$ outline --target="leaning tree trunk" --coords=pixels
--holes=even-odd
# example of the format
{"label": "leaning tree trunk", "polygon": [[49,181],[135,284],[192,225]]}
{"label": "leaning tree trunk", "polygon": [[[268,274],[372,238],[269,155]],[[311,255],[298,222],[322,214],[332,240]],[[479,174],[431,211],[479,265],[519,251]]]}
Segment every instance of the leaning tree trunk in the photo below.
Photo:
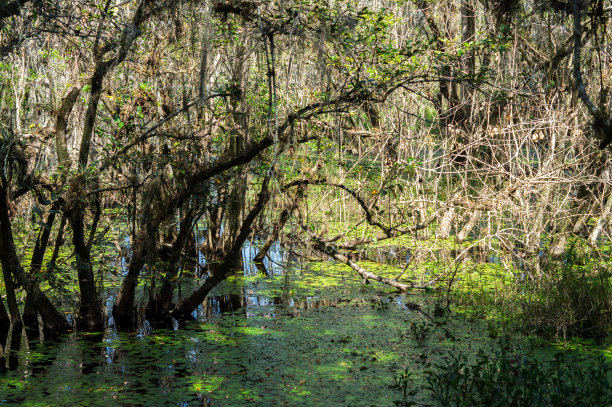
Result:
{"label": "leaning tree trunk", "polygon": [[253,223],[262,211],[269,199],[269,182],[272,174],[269,171],[264,180],[256,202],[246,216],[240,227],[239,233],[234,237],[232,247],[219,256],[219,261],[209,262],[209,268],[210,276],[196,291],[186,298],[180,300],[171,313],[173,317],[185,319],[189,318],[190,314],[202,303],[208,294],[217,284],[226,279],[229,274],[235,270],[240,261],[242,246],[250,234]]}
{"label": "leaning tree trunk", "polygon": [[[288,220],[293,210],[295,210],[304,197],[304,185],[299,185],[296,195],[292,200],[289,208],[285,208],[281,213],[277,222],[274,226],[272,232],[268,236],[262,247],[260,249],[257,254],[253,259],[253,263],[262,263],[269,250],[274,242],[277,241],[281,231]],[[317,167],[316,165],[313,169],[314,171]]]}
{"label": "leaning tree trunk", "polygon": [[466,240],[469,234],[481,218],[482,214],[482,210],[475,210],[471,213],[467,222],[457,235],[456,239],[459,244]]}
{"label": "leaning tree trunk", "polygon": [[234,270],[238,260],[235,258],[222,263],[217,263],[218,267],[214,269],[212,268],[209,269],[212,273],[204,283],[194,292],[189,296],[180,300],[174,309],[171,313],[176,319],[189,319],[190,315],[204,300],[210,291],[218,284],[226,279],[229,272]]}
{"label": "leaning tree trunk", "polygon": [[[32,255],[29,271],[30,276],[34,276],[38,273],[42,271],[42,267],[45,253],[49,243],[51,232],[57,213],[60,208],[60,201],[58,200],[52,205],[51,210],[45,222],[47,227],[40,229]],[[22,317],[23,322],[27,330],[38,331],[38,314],[31,295],[27,295],[26,298],[23,310]]]}
{"label": "leaning tree trunk", "polygon": [[12,225],[9,215],[6,197],[7,191],[3,187],[0,191],[0,263],[4,271],[10,271],[7,275],[10,281],[14,277],[17,283],[25,289],[27,294],[32,296],[32,300],[42,319],[45,332],[52,335],[65,332],[71,328],[64,316],[56,308],[44,293],[40,289],[38,285],[24,270],[18,257],[13,239],[12,230]]}
{"label": "leaning tree trunk", "polygon": [[273,244],[278,238],[280,232],[289,218],[290,214],[290,209],[286,208],[281,213],[278,220],[274,226],[271,232],[262,246],[259,250],[257,254],[253,259],[253,263],[262,263],[265,257]]}

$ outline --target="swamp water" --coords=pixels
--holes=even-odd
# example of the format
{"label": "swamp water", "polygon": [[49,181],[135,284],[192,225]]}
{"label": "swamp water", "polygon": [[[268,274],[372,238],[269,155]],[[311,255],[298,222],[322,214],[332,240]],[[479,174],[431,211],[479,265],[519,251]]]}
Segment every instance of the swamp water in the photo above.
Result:
{"label": "swamp water", "polygon": [[[233,276],[217,287],[198,311],[197,318],[180,329],[151,329],[146,325],[136,333],[119,332],[111,328],[97,335],[75,334],[63,337],[59,343],[30,341],[26,346],[26,334],[22,338],[21,350],[13,350],[11,369],[0,376],[0,405],[47,406],[235,406],[239,405],[346,406],[438,405],[427,388],[426,374],[435,366],[461,353],[470,360],[480,354],[494,355],[501,350],[534,355],[542,359],[552,359],[555,348],[514,333],[492,335],[491,326],[484,321],[469,319],[458,313],[432,318],[441,299],[438,293],[396,294],[389,287],[375,283],[362,285],[359,277],[348,267],[325,261],[304,264],[286,263],[277,250],[267,262],[268,275],[263,275],[247,260],[243,274]],[[610,355],[611,348],[578,346],[573,350],[577,360],[590,360],[595,352]],[[397,274],[397,268],[382,267],[375,272],[387,276]],[[252,258],[248,246],[244,258]]]}

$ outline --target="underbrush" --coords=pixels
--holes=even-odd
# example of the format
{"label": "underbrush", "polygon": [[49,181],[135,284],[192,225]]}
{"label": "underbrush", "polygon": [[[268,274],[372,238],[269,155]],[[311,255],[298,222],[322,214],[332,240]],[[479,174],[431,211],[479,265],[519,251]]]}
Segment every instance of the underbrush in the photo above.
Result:
{"label": "underbrush", "polygon": [[495,357],[482,354],[478,355],[474,363],[468,363],[466,354],[450,354],[446,361],[435,365],[426,374],[427,388],[439,406],[470,406],[607,406],[612,398],[612,389],[609,377],[612,367],[606,363],[602,355],[596,363],[588,366],[581,366],[565,354],[559,353],[552,362],[541,362],[534,359],[514,357],[504,353]]}
{"label": "underbrush", "polygon": [[453,305],[467,308],[473,317],[489,319],[494,322],[509,324],[528,332],[535,332],[550,339],[577,337],[602,338],[608,335],[612,326],[612,270],[606,262],[596,260],[584,255],[572,253],[560,260],[547,260],[542,262],[538,274],[517,269],[513,270],[514,277],[508,274],[491,272],[486,266],[465,269],[453,282],[451,298]]}
{"label": "underbrush", "polygon": [[612,273],[608,265],[582,256],[570,255],[561,261],[550,261],[543,264],[542,275],[526,280],[524,284],[525,296],[522,313],[526,326],[534,328],[538,332],[550,337],[559,337],[566,338],[572,336],[595,337],[606,337],[612,325]]}

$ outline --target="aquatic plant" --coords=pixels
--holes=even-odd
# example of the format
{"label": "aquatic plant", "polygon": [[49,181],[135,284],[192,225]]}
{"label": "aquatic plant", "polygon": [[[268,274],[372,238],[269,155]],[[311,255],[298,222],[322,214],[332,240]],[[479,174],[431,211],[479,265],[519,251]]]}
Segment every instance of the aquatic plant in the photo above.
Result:
{"label": "aquatic plant", "polygon": [[596,365],[583,366],[563,353],[558,354],[552,362],[545,363],[531,358],[516,357],[504,352],[495,357],[482,353],[476,357],[475,362],[469,363],[465,353],[449,353],[446,361],[435,365],[426,372],[426,386],[438,404],[445,407],[474,406],[595,406],[607,406],[612,398],[612,387],[608,375],[612,370],[612,366],[606,363],[604,356],[600,356]]}
{"label": "aquatic plant", "polygon": [[377,298],[372,300],[371,305],[372,309],[378,310],[381,311],[388,310],[391,304],[392,300],[392,298],[386,299],[381,298]]}
{"label": "aquatic plant", "polygon": [[409,371],[406,367],[403,372],[401,372],[396,376],[394,377],[393,382],[389,387],[401,390],[403,398],[400,400],[395,400],[394,403],[397,406],[409,406],[417,404],[413,401],[408,400],[408,396],[416,394],[417,390],[415,389],[408,391],[412,381],[413,372]]}
{"label": "aquatic plant", "polygon": [[572,251],[564,259],[557,261],[547,261],[542,265],[542,275],[528,279],[524,282],[525,298],[522,304],[525,325],[548,336],[565,338],[576,335],[588,337],[606,337],[612,324],[612,272],[606,264],[589,258],[585,255]]}
{"label": "aquatic plant", "polygon": [[412,321],[410,324],[409,331],[413,339],[421,346],[427,338],[432,329],[432,325],[424,321],[421,322],[417,321]]}

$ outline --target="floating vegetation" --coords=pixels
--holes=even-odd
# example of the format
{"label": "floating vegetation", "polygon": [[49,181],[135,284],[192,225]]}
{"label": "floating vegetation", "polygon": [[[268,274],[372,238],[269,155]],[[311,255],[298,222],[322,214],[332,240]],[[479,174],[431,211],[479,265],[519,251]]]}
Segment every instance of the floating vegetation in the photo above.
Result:
{"label": "floating vegetation", "polygon": [[[209,302],[210,313],[201,309],[199,319],[178,330],[157,329],[147,335],[110,331],[97,335],[71,335],[59,344],[31,344],[30,349],[13,353],[19,358],[19,366],[0,378],[0,405],[39,405],[41,401],[54,405],[106,405],[113,404],[146,405],[209,405],[230,406],[251,404],[268,405],[363,405],[364,400],[370,405],[429,405],[441,397],[432,384],[432,371],[445,372],[448,352],[471,358],[486,354],[490,363],[495,363],[489,324],[484,321],[473,321],[460,314],[437,316],[434,324],[422,312],[433,315],[437,305],[437,296],[425,293],[405,295],[390,293],[387,286],[364,285],[346,267],[319,261],[312,269],[289,268],[277,275],[236,275],[216,288]],[[528,339],[513,331],[510,340],[514,349],[528,349]],[[540,342],[532,351],[551,361],[555,351]],[[449,381],[447,376],[439,376],[438,382]],[[328,294],[334,292],[340,296],[334,299]]]}

